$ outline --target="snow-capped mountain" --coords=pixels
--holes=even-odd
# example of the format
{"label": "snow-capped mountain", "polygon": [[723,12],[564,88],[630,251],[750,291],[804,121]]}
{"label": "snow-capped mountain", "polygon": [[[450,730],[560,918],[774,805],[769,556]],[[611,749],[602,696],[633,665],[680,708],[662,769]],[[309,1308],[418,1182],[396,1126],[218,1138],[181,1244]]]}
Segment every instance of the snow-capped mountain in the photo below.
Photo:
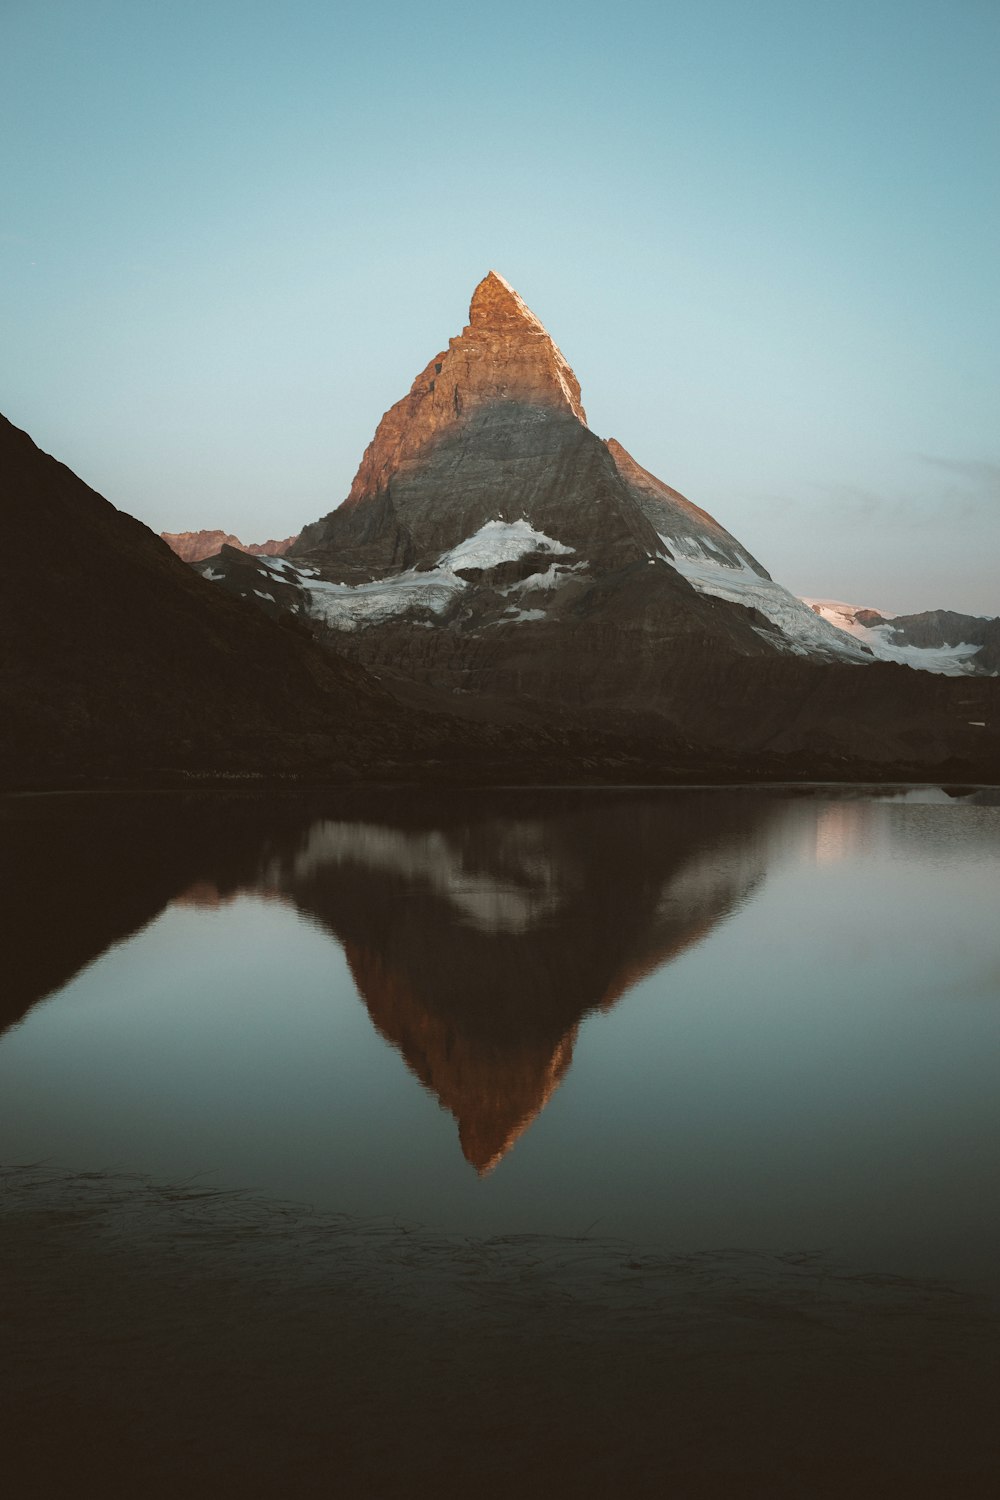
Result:
{"label": "snow-capped mountain", "polygon": [[[361,634],[392,620],[472,634],[556,620],[596,605],[608,579],[633,566],[651,566],[659,588],[642,587],[647,611],[651,592],[710,631],[720,626],[732,647],[749,655],[786,652],[822,660],[868,661],[869,654],[774,581],[749,551],[709,515],[642,468],[616,440],[603,442],[588,429],[575,374],[543,326],[504,279],[491,271],[472,295],[469,326],[418,375],[408,395],[384,415],[344,504],[324,519],[304,529],[286,560],[259,559],[257,584],[241,568],[242,588],[260,600],[274,594],[270,579],[298,586],[298,609],[332,634]],[[708,616],[698,596],[738,607]],[[209,560],[205,576],[225,576],[227,571]]]}
{"label": "snow-capped mountain", "polygon": [[951,676],[1000,674],[1000,618],[977,617],[951,611],[937,610],[908,615],[892,615],[885,612],[831,600],[803,599],[818,617],[854,638],[880,660],[895,662],[918,669]]}
{"label": "snow-capped mountain", "polygon": [[467,327],[437,352],[379,424],[344,503],[304,529],[285,557],[248,556],[229,548],[196,565],[202,574],[277,617],[295,614],[327,645],[375,672],[388,692],[411,705],[463,716],[505,734],[514,724],[595,744],[608,733],[647,763],[715,764],[813,766],[838,775],[844,765],[978,763],[987,749],[982,730],[995,711],[969,691],[958,701],[950,683],[879,663],[870,646],[797,599],[719,522],[640,466],[620,444],[590,431],[574,372],[539,320],[504,279],[492,271],[474,290]]}

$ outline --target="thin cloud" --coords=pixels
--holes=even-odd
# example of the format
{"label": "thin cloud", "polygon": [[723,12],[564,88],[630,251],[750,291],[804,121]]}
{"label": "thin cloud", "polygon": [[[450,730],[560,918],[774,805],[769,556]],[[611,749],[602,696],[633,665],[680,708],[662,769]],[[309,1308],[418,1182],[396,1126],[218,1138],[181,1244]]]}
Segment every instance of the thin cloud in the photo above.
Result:
{"label": "thin cloud", "polygon": [[883,493],[860,486],[842,483],[817,482],[808,487],[822,497],[824,513],[832,518],[853,523],[869,522],[897,524],[915,519],[913,503],[909,498]]}
{"label": "thin cloud", "polygon": [[965,481],[981,492],[984,497],[994,500],[1000,499],[1000,464],[978,460],[958,460],[923,454],[915,455],[920,462],[943,471]]}
{"label": "thin cloud", "polygon": [[830,517],[849,522],[892,526],[919,530],[958,523],[1000,518],[1000,465],[989,461],[953,459],[917,453],[914,457],[925,471],[919,482],[906,492],[885,492],[845,483],[815,483],[808,488],[823,496],[823,508]]}

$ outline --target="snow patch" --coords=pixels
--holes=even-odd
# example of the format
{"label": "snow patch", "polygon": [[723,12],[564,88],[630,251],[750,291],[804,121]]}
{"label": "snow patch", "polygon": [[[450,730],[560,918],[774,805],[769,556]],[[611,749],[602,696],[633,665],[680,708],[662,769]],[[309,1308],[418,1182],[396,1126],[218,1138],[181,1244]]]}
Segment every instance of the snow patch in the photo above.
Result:
{"label": "snow patch", "polygon": [[504,624],[543,620],[547,618],[546,611],[539,609],[518,609],[513,606],[509,606],[500,622]]}
{"label": "snow patch", "polygon": [[575,550],[534,529],[527,520],[523,518],[513,522],[506,522],[498,519],[486,522],[476,533],[440,557],[436,567],[448,571],[475,568],[488,569],[510,561],[515,561],[529,553],[538,552],[567,555]]}
{"label": "snow patch", "polygon": [[[357,585],[329,583],[314,577],[301,583],[308,596],[308,613],[332,629],[352,631],[420,608],[442,616],[469,584],[457,575],[459,569],[488,569],[538,551],[556,556],[572,554],[575,550],[533,528],[526,518],[511,522],[492,520],[485,523],[476,533],[440,556],[433,569],[426,571],[407,570],[388,578]],[[547,573],[534,575],[519,586],[553,586],[557,570],[554,562]]]}
{"label": "snow patch", "polygon": [[550,590],[555,588],[569,575],[585,568],[586,564],[582,562],[569,566],[552,563],[546,571],[532,574],[498,591],[501,595],[506,596],[514,592],[522,592],[538,589]]}
{"label": "snow patch", "polygon": [[390,618],[416,608],[424,608],[436,614],[444,614],[455,598],[466,586],[463,580],[441,570],[426,572],[408,570],[388,579],[357,585],[336,584],[313,578],[303,585],[308,595],[308,614],[333,629],[352,631]]}
{"label": "snow patch", "polygon": [[700,592],[757,610],[778,627],[792,652],[805,656],[822,655],[863,662],[871,659],[861,646],[780,585],[761,576],[743,556],[739,567],[712,556],[693,538],[685,538],[681,541],[661,535],[661,540],[674,549],[674,557],[670,565]]}
{"label": "snow patch", "polygon": [[313,568],[302,567],[282,557],[273,557],[267,554],[255,554],[256,559],[266,568],[280,575],[290,575],[294,578],[315,577],[318,571]]}

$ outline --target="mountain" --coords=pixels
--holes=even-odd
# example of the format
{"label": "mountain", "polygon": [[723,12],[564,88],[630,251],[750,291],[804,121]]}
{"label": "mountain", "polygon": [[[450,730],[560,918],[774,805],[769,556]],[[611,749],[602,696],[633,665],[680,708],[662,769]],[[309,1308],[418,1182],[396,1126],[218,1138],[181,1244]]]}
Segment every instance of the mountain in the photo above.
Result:
{"label": "mountain", "polygon": [[746,774],[850,774],[891,765],[917,774],[946,765],[978,765],[992,752],[997,705],[992,689],[927,682],[877,661],[868,645],[836,627],[773,580],[750,550],[707,513],[641,467],[616,440],[604,441],[588,428],[578,381],[544,326],[503,278],[491,271],[473,292],[468,326],[431,359],[403,398],[382,417],[344,503],[303,530],[285,558],[245,558],[231,549],[198,566],[205,575],[274,614],[293,612],[329,646],[377,673],[384,687],[405,702],[526,733],[530,725],[586,740],[611,734],[653,766],[676,761]]}
{"label": "mountain", "polygon": [[159,534],[176,555],[186,562],[192,563],[216,555],[224,545],[245,553],[278,556],[284,555],[296,538],[291,536],[281,540],[271,540],[257,544],[244,544],[236,536],[218,531],[203,531]]}
{"label": "mountain", "polygon": [[[826,659],[864,660],[864,653],[777,585],[748,551],[710,516],[640,467],[617,442],[604,443],[588,429],[576,376],[541,323],[502,277],[491,271],[472,294],[469,326],[416,377],[409,394],[383,417],[343,506],[304,530],[292,550],[294,558],[316,568],[311,612],[332,631],[349,631],[388,619],[435,617],[474,635],[527,622],[560,620],[608,607],[609,584],[616,608],[641,595],[645,620],[653,614],[664,639],[705,633],[740,655],[759,656],[784,651]],[[742,607],[721,611],[713,601],[721,598]],[[650,578],[633,576],[638,568],[653,568]]]}
{"label": "mountain", "polygon": [[1000,618],[978,617],[946,610],[937,610],[907,615],[895,615],[838,601],[806,599],[804,603],[810,606],[819,617],[858,640],[878,659],[897,662],[917,669],[954,676],[1000,674]]}
{"label": "mountain", "polygon": [[[583,733],[577,725],[536,725],[512,738],[503,722],[456,719],[447,703],[430,713],[399,702],[372,673],[328,644],[321,648],[306,627],[283,607],[264,618],[260,568],[280,569],[283,559],[259,559],[227,547],[223,553],[248,570],[255,584],[247,603],[205,580],[141,523],[116,508],[0,416],[0,492],[8,544],[0,562],[0,787],[35,787],[288,778],[316,781],[393,780],[549,781],[647,779],[651,770],[644,746],[625,745],[613,731]],[[662,736],[656,750],[672,775],[696,776],[702,757],[681,737],[667,745]]]}
{"label": "mountain", "polygon": [[436,739],[437,730],[398,708],[364,669],[320,648],[288,617],[280,625],[204,581],[147,528],[109,503],[0,416],[0,496],[8,545],[0,562],[0,784],[69,784],[96,779],[196,775],[278,775],[305,768],[326,775],[370,774],[372,766],[393,765]]}

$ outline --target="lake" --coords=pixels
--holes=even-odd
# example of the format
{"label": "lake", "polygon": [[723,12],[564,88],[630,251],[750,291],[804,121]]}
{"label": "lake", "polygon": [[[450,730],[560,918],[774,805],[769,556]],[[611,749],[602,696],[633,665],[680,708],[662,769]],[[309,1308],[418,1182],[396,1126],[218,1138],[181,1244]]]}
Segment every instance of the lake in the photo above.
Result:
{"label": "lake", "polygon": [[821,1251],[849,1264],[980,1288],[995,1287],[1000,1242],[1000,799],[995,791],[819,789],[379,791],[23,796],[0,802],[7,980],[0,1018],[0,1153],[5,1164],[43,1163],[54,1171],[140,1173],[158,1182],[241,1188],[350,1215],[464,1235],[608,1235],[673,1250]]}

